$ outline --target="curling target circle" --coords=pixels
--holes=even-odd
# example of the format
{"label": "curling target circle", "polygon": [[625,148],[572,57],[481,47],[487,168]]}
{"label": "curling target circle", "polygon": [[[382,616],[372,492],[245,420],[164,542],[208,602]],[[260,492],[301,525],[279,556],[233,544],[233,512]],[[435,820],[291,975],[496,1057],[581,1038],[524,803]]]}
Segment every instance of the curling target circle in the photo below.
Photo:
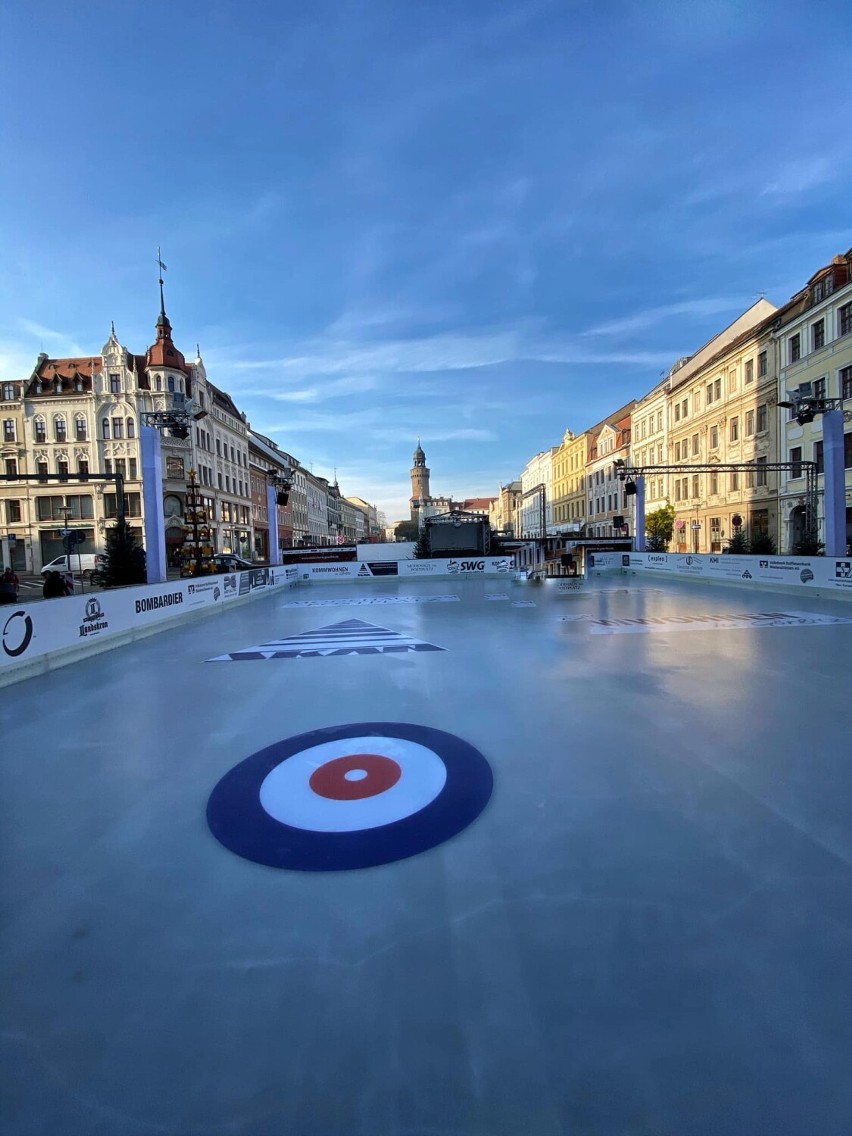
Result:
{"label": "curling target circle", "polygon": [[207,820],[212,833],[228,849],[245,858],[271,866],[306,871],[333,871],[372,866],[412,856],[440,844],[464,829],[478,816],[489,800],[493,784],[491,767],[479,751],[453,734],[407,723],[354,723],[290,737],[250,756],[226,773],[213,790],[208,801]]}

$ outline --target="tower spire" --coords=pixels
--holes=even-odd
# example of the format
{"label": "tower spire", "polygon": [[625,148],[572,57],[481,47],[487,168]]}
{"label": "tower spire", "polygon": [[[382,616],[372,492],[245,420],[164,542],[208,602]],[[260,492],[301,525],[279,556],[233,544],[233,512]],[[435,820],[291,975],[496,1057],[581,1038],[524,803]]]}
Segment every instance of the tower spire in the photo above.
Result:
{"label": "tower spire", "polygon": [[164,289],[164,283],[163,274],[167,269],[167,267],[161,258],[161,253],[160,246],[157,246],[157,262],[159,269],[159,284],[161,305],[160,312],[160,316],[165,320]]}

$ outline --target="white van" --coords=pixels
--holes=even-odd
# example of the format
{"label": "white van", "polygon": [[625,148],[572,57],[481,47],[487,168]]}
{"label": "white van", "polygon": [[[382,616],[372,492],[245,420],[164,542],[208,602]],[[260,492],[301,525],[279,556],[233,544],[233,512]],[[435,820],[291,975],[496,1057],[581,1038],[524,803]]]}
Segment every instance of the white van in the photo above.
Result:
{"label": "white van", "polygon": [[[71,553],[70,558],[70,571],[75,575],[88,579],[95,573],[102,570],[104,558],[101,554],[85,553]],[[40,573],[44,576],[51,572],[56,571],[63,575],[69,571],[68,564],[69,557],[63,555],[43,566]]]}

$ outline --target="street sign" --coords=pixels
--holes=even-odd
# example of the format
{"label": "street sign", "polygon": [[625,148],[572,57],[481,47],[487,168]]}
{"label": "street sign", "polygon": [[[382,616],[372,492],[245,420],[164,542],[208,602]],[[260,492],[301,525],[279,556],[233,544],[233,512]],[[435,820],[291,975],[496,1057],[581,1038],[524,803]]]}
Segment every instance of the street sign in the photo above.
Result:
{"label": "street sign", "polygon": [[82,531],[78,530],[74,530],[69,533],[69,542],[71,545],[84,543],[87,535]]}

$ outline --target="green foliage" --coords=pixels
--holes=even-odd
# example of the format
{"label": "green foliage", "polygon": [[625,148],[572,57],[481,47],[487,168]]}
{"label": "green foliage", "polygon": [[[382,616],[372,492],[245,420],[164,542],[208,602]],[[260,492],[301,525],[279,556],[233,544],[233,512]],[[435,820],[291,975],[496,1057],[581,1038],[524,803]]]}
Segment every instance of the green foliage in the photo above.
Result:
{"label": "green foliage", "polygon": [[775,555],[777,550],[774,539],[768,534],[761,533],[753,536],[750,545],[752,554],[771,555]]}
{"label": "green foliage", "polygon": [[795,545],[793,551],[794,555],[809,556],[819,556],[824,554],[824,542],[818,540],[815,535],[806,534]]}
{"label": "green foliage", "polygon": [[667,499],[666,505],[645,515],[646,546],[649,551],[664,552],[668,550],[668,544],[673,535],[675,518],[675,509],[671,502]]}
{"label": "green foliage", "polygon": [[116,587],[144,583],[146,579],[146,569],[145,552],[127,521],[118,521],[107,531],[106,540],[105,562],[101,572],[103,587]]}
{"label": "green foliage", "polygon": [[398,542],[417,541],[419,534],[419,529],[417,523],[412,521],[401,521],[396,526],[394,530],[394,540]]}
{"label": "green foliage", "polygon": [[414,558],[419,559],[430,559],[431,553],[427,528],[425,526],[421,530],[416,542],[413,553]]}
{"label": "green foliage", "polygon": [[743,528],[739,527],[734,530],[734,534],[729,541],[727,550],[729,554],[750,554],[751,550],[750,544],[747,536]]}

